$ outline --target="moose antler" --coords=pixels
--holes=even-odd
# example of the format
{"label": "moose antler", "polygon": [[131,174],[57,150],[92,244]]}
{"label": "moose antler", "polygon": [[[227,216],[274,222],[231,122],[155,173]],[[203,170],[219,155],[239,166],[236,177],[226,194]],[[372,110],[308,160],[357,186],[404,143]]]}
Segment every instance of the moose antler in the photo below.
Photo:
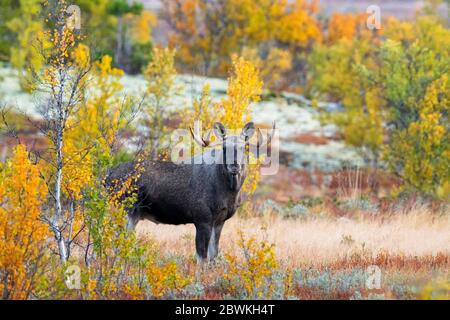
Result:
{"label": "moose antler", "polygon": [[258,156],[259,158],[260,148],[266,146],[270,144],[275,133],[276,128],[276,124],[274,121],[273,124],[272,129],[270,133],[267,137],[267,139],[264,139],[264,138],[259,127],[257,130],[257,141],[256,145],[254,144],[249,143],[249,147],[253,150],[255,150],[256,147],[257,158]]}
{"label": "moose antler", "polygon": [[193,130],[192,127],[189,127],[191,134],[193,138],[200,146],[205,147],[213,147],[218,145],[222,143],[223,142],[219,139],[216,141],[212,143],[210,139],[212,130],[211,129],[207,130],[206,136],[204,139],[200,133],[200,121],[195,121]]}

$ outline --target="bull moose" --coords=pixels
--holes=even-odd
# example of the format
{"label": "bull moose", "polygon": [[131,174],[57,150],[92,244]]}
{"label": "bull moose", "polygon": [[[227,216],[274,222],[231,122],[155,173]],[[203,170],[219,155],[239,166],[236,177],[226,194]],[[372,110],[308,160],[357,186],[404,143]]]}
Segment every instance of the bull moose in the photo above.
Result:
{"label": "bull moose", "polygon": [[[213,259],[217,256],[219,241],[224,223],[234,215],[241,202],[241,188],[247,175],[248,157],[248,149],[258,150],[269,143],[273,136],[275,128],[275,123],[272,131],[265,140],[259,129],[255,129],[254,123],[250,122],[245,125],[240,135],[232,135],[228,136],[225,127],[217,121],[212,128],[217,141],[211,142],[209,133],[207,138],[202,137],[198,129],[190,131],[194,140],[204,148],[211,148],[189,159],[193,161],[180,164],[168,161],[159,161],[145,160],[142,164],[142,171],[136,182],[137,200],[133,208],[128,211],[128,229],[133,230],[139,221],[145,219],[158,223],[178,225],[183,224],[194,223],[196,230],[196,237],[195,241],[197,257],[200,262]],[[107,179],[107,185],[112,181],[120,181],[132,173],[136,162],[128,162],[120,165],[110,170]],[[250,146],[250,139],[254,134],[258,131],[257,144]],[[221,148],[212,148],[221,145]],[[203,161],[198,161],[200,156]]]}

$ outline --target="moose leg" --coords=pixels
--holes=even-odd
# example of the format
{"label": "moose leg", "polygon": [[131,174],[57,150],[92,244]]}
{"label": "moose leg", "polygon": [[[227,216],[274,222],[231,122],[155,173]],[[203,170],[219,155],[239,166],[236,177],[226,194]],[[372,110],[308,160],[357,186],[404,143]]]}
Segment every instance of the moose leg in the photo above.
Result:
{"label": "moose leg", "polygon": [[204,262],[207,258],[208,250],[208,246],[212,231],[212,228],[210,224],[204,223],[200,223],[202,224],[196,224],[196,245],[197,257],[199,261],[200,262]]}
{"label": "moose leg", "polygon": [[220,240],[221,233],[224,223],[225,222],[222,222],[215,224],[213,228],[212,227],[212,232],[208,247],[208,257],[210,261],[212,261],[217,257],[218,253],[219,240]]}

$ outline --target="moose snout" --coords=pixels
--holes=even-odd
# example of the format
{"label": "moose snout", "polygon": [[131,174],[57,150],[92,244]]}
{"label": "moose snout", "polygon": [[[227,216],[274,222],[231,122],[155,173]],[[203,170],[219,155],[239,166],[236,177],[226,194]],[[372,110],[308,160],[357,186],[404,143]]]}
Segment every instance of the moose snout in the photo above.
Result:
{"label": "moose snout", "polygon": [[231,164],[233,165],[229,165],[229,173],[232,175],[238,175],[241,170],[240,165],[238,164]]}

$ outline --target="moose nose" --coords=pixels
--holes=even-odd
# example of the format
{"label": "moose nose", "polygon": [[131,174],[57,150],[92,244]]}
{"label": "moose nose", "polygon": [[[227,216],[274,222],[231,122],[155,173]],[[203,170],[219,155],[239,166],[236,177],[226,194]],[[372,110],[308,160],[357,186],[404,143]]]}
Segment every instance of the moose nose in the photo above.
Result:
{"label": "moose nose", "polygon": [[230,168],[230,173],[233,175],[237,175],[239,172],[239,165],[231,165]]}

